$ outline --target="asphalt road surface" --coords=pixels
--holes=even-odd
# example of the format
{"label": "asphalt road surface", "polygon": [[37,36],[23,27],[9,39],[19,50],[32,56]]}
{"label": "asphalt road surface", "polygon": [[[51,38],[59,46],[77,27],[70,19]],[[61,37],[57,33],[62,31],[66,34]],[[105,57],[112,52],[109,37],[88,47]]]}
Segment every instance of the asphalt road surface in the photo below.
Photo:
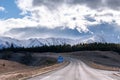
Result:
{"label": "asphalt road surface", "polygon": [[70,64],[63,68],[55,71],[53,71],[49,73],[48,73],[38,76],[28,79],[29,80],[120,80],[120,76],[118,75],[117,76],[112,74],[119,74],[117,73],[119,72],[109,71],[94,69],[88,66],[81,61],[76,59],[70,59]]}

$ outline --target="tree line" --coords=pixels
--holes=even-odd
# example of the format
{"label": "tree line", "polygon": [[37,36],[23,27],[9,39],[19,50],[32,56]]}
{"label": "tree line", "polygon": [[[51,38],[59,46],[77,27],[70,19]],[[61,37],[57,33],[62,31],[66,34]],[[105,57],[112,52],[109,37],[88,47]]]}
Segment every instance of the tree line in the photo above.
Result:
{"label": "tree line", "polygon": [[67,44],[61,45],[54,45],[48,46],[46,45],[39,47],[40,46],[36,47],[25,48],[23,47],[14,47],[12,44],[11,47],[7,48],[4,48],[0,50],[1,51],[9,51],[18,52],[22,51],[33,52],[67,52],[80,51],[84,51],[88,50],[91,51],[95,50],[104,51],[114,51],[120,53],[120,44],[110,43],[88,43],[90,44],[84,43],[79,43],[81,44],[73,45],[72,46]]}

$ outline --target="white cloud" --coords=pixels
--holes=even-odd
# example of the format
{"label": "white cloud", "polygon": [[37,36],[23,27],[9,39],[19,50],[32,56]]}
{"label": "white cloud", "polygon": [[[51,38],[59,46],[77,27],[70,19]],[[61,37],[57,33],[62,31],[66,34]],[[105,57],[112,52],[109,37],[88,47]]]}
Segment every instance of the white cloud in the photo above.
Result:
{"label": "white cloud", "polygon": [[[89,31],[88,28],[88,26],[90,26],[104,23],[115,24],[119,25],[120,27],[120,11],[118,10],[114,10],[110,8],[106,7],[104,9],[102,8],[94,9],[90,8],[92,7],[90,4],[92,4],[91,2],[87,1],[88,5],[90,6],[75,4],[77,5],[70,4],[67,4],[67,3],[63,1],[65,3],[60,2],[60,5],[56,6],[52,6],[52,9],[47,7],[49,6],[47,5],[45,1],[43,5],[41,2],[41,5],[37,6],[33,5],[33,0],[16,0],[16,5],[17,3],[18,8],[22,10],[22,15],[29,14],[30,14],[30,16],[26,16],[22,18],[16,18],[18,19],[12,18],[5,20],[0,20],[0,26],[4,26],[1,28],[0,29],[3,31],[0,33],[4,33],[4,32],[13,28],[26,27],[31,27],[44,26],[49,28],[53,28],[61,26],[66,27],[68,27],[72,29],[77,28],[79,32],[83,31],[85,32]],[[86,19],[86,15],[87,16],[91,18],[95,20],[93,21],[91,21]],[[55,4],[50,3],[50,5],[54,5]],[[65,0],[67,1],[71,2],[69,0]],[[80,2],[80,0],[76,0],[79,2]],[[102,3],[106,0],[101,0],[103,1]],[[37,0],[40,1],[42,0]],[[49,0],[45,0],[47,1]],[[74,3],[74,0],[73,1]]]}
{"label": "white cloud", "polygon": [[33,0],[16,0],[15,3],[17,4],[18,8],[22,10],[22,13],[21,14],[23,15],[27,13],[27,11],[31,11],[32,7],[32,4]]}
{"label": "white cloud", "polygon": [[5,8],[0,6],[0,11],[5,11]]}
{"label": "white cloud", "polygon": [[22,18],[16,18],[18,19],[12,18],[5,20],[0,20],[0,27],[1,25],[0,30],[1,30],[0,33],[1,35],[5,33],[3,32],[5,32],[13,28],[19,28],[30,27],[37,26],[38,23],[33,20],[28,18],[29,17],[23,17],[25,18],[20,19]]}

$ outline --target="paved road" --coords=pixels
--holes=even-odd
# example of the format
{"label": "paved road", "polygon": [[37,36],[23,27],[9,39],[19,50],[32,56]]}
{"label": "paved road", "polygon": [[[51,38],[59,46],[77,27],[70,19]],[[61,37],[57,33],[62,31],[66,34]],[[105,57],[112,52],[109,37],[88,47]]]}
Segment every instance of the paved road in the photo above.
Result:
{"label": "paved road", "polygon": [[91,68],[85,64],[81,61],[76,59],[70,59],[70,61],[71,61],[69,65],[62,69],[55,71],[45,74],[38,76],[28,79],[29,80],[120,80],[120,76],[116,76],[112,74],[115,73],[116,75],[116,72],[111,71],[107,71],[95,69]]}

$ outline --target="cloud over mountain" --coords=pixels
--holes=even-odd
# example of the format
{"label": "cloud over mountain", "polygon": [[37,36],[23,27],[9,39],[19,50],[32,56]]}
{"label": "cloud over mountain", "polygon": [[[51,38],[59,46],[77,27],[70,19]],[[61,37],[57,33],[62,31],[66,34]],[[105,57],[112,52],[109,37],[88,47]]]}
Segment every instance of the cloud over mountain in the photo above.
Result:
{"label": "cloud over mountain", "polygon": [[15,38],[13,37],[20,39],[38,38],[46,38],[50,37],[59,38],[64,38],[77,39],[82,38],[87,39],[89,37],[94,36],[98,36],[98,37],[100,36],[106,40],[107,42],[118,43],[120,42],[120,28],[117,27],[116,29],[116,25],[112,25],[107,23],[103,23],[103,24],[91,26],[89,26],[89,32],[79,32],[79,29],[78,31],[77,27],[73,29],[61,26],[59,26],[55,28],[51,29],[46,27],[34,27],[18,28],[14,28],[8,31],[3,35],[8,36]]}
{"label": "cloud over mountain", "polygon": [[15,37],[20,39],[31,38],[45,38],[52,37],[61,38],[59,37],[66,38],[73,38],[71,39],[75,38],[73,39],[78,38],[79,38],[85,35],[89,35],[92,33],[88,32],[87,33],[81,32],[81,33],[75,28],[76,29],[65,28],[61,26],[51,29],[44,27],[39,27],[33,28],[33,27],[19,28],[14,28],[5,33],[4,35],[10,35],[11,37]]}
{"label": "cloud over mountain", "polygon": [[[108,30],[112,32],[116,35],[115,31],[116,29],[118,33],[120,30],[120,0],[15,0],[16,5],[21,11],[20,15],[24,16],[20,18],[14,18],[4,19],[0,19],[0,28],[0,35],[6,35],[15,37],[19,37],[17,36],[28,38],[32,36],[41,37],[42,34],[45,37],[54,37],[54,36],[61,37],[65,37],[69,35],[71,35],[68,37],[75,37],[79,35],[81,36],[81,34],[84,35],[84,33],[96,34],[101,35],[100,31],[100,29],[97,29],[97,25],[98,26],[103,30],[105,29],[106,31],[106,26],[108,27],[107,31]],[[111,25],[109,26],[105,25],[103,24],[106,24]],[[112,27],[110,26],[115,26],[114,28],[110,28]],[[106,35],[109,35],[107,32]],[[96,30],[94,33],[94,29]]]}

